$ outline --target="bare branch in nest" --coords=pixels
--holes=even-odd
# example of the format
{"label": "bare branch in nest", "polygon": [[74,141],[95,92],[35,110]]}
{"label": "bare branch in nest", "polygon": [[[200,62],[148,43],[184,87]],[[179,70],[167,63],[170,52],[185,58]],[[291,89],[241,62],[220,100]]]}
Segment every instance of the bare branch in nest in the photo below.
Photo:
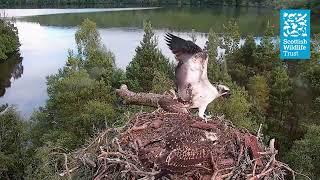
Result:
{"label": "bare branch in nest", "polygon": [[117,95],[124,99],[125,103],[129,104],[142,105],[154,107],[158,107],[158,103],[160,99],[164,97],[165,95],[156,94],[152,93],[136,93],[129,90],[128,90],[127,86],[123,84],[120,88],[116,90]]}
{"label": "bare branch in nest", "polygon": [[159,94],[151,93],[136,93],[129,90],[128,90],[127,86],[123,84],[120,88],[116,90],[117,95],[123,98],[124,102],[128,104],[142,105],[146,106],[155,107],[157,108],[160,107],[164,110],[170,112],[183,113],[187,113],[187,111],[186,107],[188,106],[180,102],[172,96],[164,94],[163,95]]}

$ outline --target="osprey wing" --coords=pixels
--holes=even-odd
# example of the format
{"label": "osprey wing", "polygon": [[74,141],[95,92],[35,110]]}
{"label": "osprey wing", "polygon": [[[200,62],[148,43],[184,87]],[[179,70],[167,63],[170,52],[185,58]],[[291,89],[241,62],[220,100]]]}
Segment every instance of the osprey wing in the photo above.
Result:
{"label": "osprey wing", "polygon": [[170,33],[167,33],[165,37],[166,39],[167,44],[174,55],[175,53],[176,58],[178,61],[182,61],[188,59],[193,55],[197,53],[202,52],[202,49],[197,45],[191,41],[187,40],[185,40]]}
{"label": "osprey wing", "polygon": [[207,76],[207,52],[203,51],[200,47],[191,41],[185,40],[170,33],[167,33],[165,38],[170,49],[175,55],[175,56],[178,61],[178,65],[176,66],[175,73],[176,80],[175,83],[177,88],[178,96],[181,100],[186,101],[190,101],[193,95],[192,92],[192,86],[193,86],[201,81],[201,79],[205,79]]}

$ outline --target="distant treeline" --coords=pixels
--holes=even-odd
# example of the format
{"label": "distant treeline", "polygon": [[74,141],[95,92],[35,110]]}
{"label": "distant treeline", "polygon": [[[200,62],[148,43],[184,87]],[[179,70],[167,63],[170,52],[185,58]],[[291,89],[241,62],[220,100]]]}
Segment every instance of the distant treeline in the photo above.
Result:
{"label": "distant treeline", "polygon": [[274,4],[277,9],[288,8],[300,8],[309,9],[311,10],[313,14],[319,14],[320,12],[320,1],[318,0],[278,0],[280,1],[275,1],[275,3]]}
{"label": "distant treeline", "polygon": [[114,6],[119,6],[130,5],[130,4],[146,6],[155,5],[174,5],[178,6],[191,5],[195,6],[216,5],[221,5],[244,6],[269,6],[274,4],[274,0],[0,0],[0,6],[9,8],[12,7],[51,7],[68,6],[72,5],[73,6],[98,6],[102,4],[104,5],[106,4]]}

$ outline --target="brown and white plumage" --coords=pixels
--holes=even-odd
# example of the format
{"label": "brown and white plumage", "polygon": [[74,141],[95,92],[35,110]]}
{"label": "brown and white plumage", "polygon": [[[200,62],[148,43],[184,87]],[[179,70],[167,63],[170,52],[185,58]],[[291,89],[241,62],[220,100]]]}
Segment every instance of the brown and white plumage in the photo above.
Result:
{"label": "brown and white plumage", "polygon": [[178,128],[177,130],[167,134],[164,140],[166,144],[165,151],[160,157],[158,162],[161,169],[165,169],[174,172],[183,172],[191,168],[202,168],[203,163],[207,163],[210,159],[211,151],[215,146],[217,138],[214,133],[196,129],[189,129],[183,133]]}
{"label": "brown and white plumage", "polygon": [[166,37],[167,44],[175,56],[178,61],[175,72],[176,80],[176,85],[179,99],[190,102],[189,108],[198,108],[200,117],[205,119],[204,115],[207,105],[215,99],[221,96],[228,95],[230,90],[227,86],[221,85],[212,85],[209,81],[207,75],[207,70],[208,56],[207,52],[201,49],[201,48],[191,41],[188,41],[167,32]]}
{"label": "brown and white plumage", "polygon": [[207,57],[207,53],[203,52],[201,48],[191,41],[187,41],[183,39],[172,34],[168,33],[166,37],[167,44],[175,56],[178,61],[178,65],[177,65],[175,70],[176,84],[178,92],[178,96],[181,100],[186,101],[191,101],[191,92],[190,86],[192,83],[196,83],[200,81],[202,75],[207,73],[202,73],[207,69],[203,67],[206,66]]}

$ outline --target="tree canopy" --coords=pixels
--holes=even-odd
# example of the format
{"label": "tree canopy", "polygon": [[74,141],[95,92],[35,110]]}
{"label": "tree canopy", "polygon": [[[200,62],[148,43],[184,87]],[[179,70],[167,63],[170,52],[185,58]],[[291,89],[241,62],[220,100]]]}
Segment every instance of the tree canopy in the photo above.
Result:
{"label": "tree canopy", "polygon": [[18,51],[20,46],[18,34],[18,31],[14,24],[7,20],[1,17],[1,14],[0,16],[0,62],[2,62],[12,55]]}

